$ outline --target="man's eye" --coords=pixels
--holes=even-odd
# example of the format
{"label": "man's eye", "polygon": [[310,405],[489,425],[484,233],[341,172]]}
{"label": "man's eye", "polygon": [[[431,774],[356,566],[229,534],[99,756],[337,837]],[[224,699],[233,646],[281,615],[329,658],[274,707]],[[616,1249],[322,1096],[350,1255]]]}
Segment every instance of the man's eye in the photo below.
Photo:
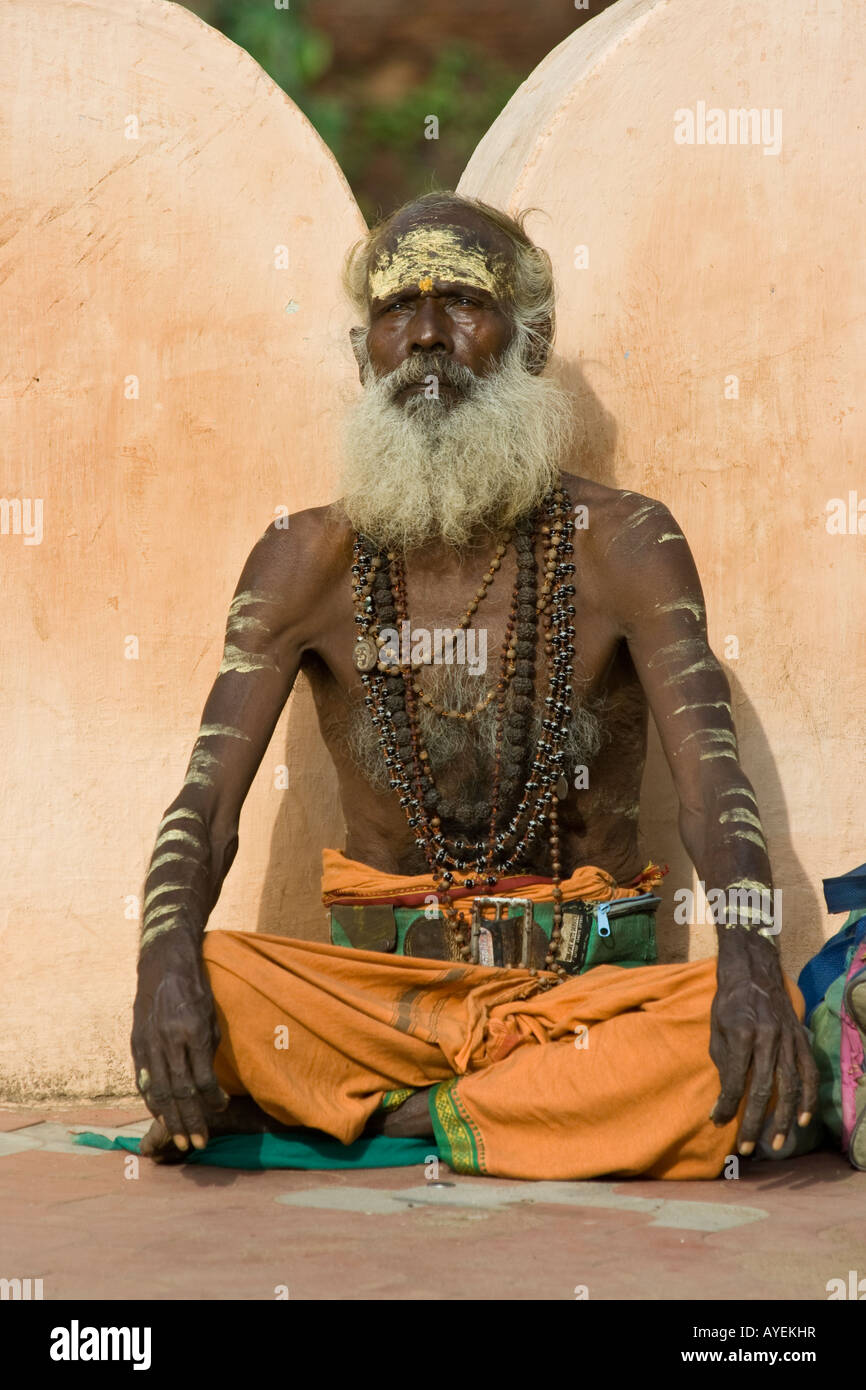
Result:
{"label": "man's eye", "polygon": [[406,307],[404,301],[396,301],[388,306],[387,312],[389,313],[395,310],[401,310]]}

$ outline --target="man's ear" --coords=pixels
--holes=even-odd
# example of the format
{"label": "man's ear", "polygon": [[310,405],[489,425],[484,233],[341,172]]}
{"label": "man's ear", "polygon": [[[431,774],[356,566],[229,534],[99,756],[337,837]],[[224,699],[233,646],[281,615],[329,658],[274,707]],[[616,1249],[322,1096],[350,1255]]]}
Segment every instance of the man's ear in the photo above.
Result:
{"label": "man's ear", "polygon": [[553,321],[549,316],[532,324],[532,336],[525,349],[525,362],[526,368],[531,374],[539,375],[543,372],[551,352],[554,329]]}
{"label": "man's ear", "polygon": [[368,329],[357,325],[349,330],[350,344],[359,369],[359,379],[363,386],[363,373],[369,362],[369,355],[366,342]]}

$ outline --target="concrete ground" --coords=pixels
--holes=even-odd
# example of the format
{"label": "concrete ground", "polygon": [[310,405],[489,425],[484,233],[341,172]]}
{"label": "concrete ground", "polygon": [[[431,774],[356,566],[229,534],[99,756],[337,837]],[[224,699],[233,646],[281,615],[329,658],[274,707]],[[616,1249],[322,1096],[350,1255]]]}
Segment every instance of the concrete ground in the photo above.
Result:
{"label": "concrete ground", "polygon": [[619,1182],[527,1183],[453,1175],[442,1165],[437,1187],[422,1168],[339,1172],[240,1172],[204,1167],[157,1167],[126,1153],[74,1147],[71,1128],[140,1134],[147,1125],[141,1103],[0,1111],[0,1277],[42,1279],[44,1299],[344,1300],[588,1299],[826,1300],[828,1280],[863,1281],[861,1295],[866,1298],[866,1173],[854,1172],[839,1154],[824,1152],[785,1162],[740,1163],[739,1178],[705,1183]]}

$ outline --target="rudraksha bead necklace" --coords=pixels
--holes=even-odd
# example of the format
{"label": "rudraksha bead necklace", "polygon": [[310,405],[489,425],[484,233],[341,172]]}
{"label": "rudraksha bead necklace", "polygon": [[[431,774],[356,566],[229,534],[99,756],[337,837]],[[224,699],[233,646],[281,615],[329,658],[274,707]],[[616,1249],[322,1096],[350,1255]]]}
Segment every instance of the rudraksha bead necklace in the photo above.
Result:
{"label": "rudraksha bead necklace", "polygon": [[[455,958],[469,959],[469,947],[464,923],[452,900],[453,886],[491,886],[517,868],[549,819],[554,906],[554,922],[545,967],[564,977],[557,958],[562,928],[561,866],[556,799],[568,793],[563,771],[564,751],[572,709],[574,645],[573,523],[567,493],[555,488],[544,500],[545,579],[536,599],[534,517],[516,526],[517,578],[502,653],[501,677],[490,698],[497,698],[497,751],[486,837],[471,844],[463,835],[452,839],[443,828],[445,806],[433,780],[429,756],[420,737],[416,683],[410,667],[395,668],[379,661],[380,632],[405,617],[405,573],[395,553],[377,551],[365,537],[356,535],[352,571],[356,631],[355,663],[365,690],[364,698],[383,750],[391,789],[397,792],[417,845],[424,853],[441,898]],[[548,679],[545,717],[528,769],[524,769],[526,734],[534,709],[534,658],[539,620],[543,629]],[[525,770],[529,770],[521,797],[506,826],[502,824]],[[505,697],[509,680],[513,690],[513,709],[505,714]],[[460,883],[454,876],[469,873]]]}
{"label": "rudraksha bead necklace", "polygon": [[[479,605],[485,597],[500,567],[512,535],[510,531],[497,549],[475,598],[470,602],[462,617],[451,631],[454,635],[451,640],[451,650],[445,659],[450,665],[453,660],[455,639],[458,633],[468,628]],[[483,699],[467,711],[450,709],[437,703],[421,686],[417,677],[413,674],[411,679],[415,697],[440,717],[470,721],[485,710],[499,692],[499,686],[492,687]],[[392,586],[398,623],[408,622],[405,581],[405,571],[400,557],[393,552],[388,552]],[[402,668],[399,661],[389,666],[380,660],[379,669],[398,674]],[[509,651],[508,678],[513,674],[513,661],[514,651]],[[380,636],[376,643],[383,642]]]}
{"label": "rudraksha bead necklace", "polygon": [[[535,626],[530,616],[535,594],[535,568],[533,555],[531,522],[523,522],[519,528],[516,542],[517,566],[509,616],[502,648],[500,679],[481,702],[469,711],[448,711],[430,701],[429,706],[436,714],[472,719],[498,696],[497,715],[502,718],[509,685],[514,680],[523,690],[532,690]],[[496,747],[494,779],[498,794],[492,797],[497,804],[509,804],[520,784],[523,760],[529,737],[532,702],[523,696],[513,696],[512,707],[504,717],[503,739]],[[467,794],[450,802],[435,788],[427,804],[441,820],[456,822],[464,832],[489,829],[491,800],[472,802]],[[408,622],[404,570],[400,559],[389,555],[397,621]],[[515,638],[515,624],[522,603],[524,617]],[[419,696],[419,683],[414,676],[410,683],[415,696]],[[509,760],[503,776],[501,763],[504,754]],[[516,654],[519,639],[521,655]]]}

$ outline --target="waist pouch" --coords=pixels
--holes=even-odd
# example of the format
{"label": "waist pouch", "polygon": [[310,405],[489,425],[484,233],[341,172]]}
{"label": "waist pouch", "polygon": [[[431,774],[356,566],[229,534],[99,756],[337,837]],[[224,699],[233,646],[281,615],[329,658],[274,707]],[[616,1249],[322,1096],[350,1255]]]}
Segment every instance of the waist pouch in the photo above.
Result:
{"label": "waist pouch", "polygon": [[[569,974],[581,974],[600,963],[636,967],[657,962],[655,914],[661,899],[648,893],[631,898],[596,902],[574,900],[563,902],[563,927],[559,961]],[[356,904],[332,904],[330,908],[330,941],[336,946],[442,960],[460,959],[459,953],[450,946],[443,917],[433,908]],[[515,898],[495,920],[483,916],[478,963],[494,966],[543,969],[553,925],[553,903],[532,903],[532,933],[525,932],[522,900]]]}

